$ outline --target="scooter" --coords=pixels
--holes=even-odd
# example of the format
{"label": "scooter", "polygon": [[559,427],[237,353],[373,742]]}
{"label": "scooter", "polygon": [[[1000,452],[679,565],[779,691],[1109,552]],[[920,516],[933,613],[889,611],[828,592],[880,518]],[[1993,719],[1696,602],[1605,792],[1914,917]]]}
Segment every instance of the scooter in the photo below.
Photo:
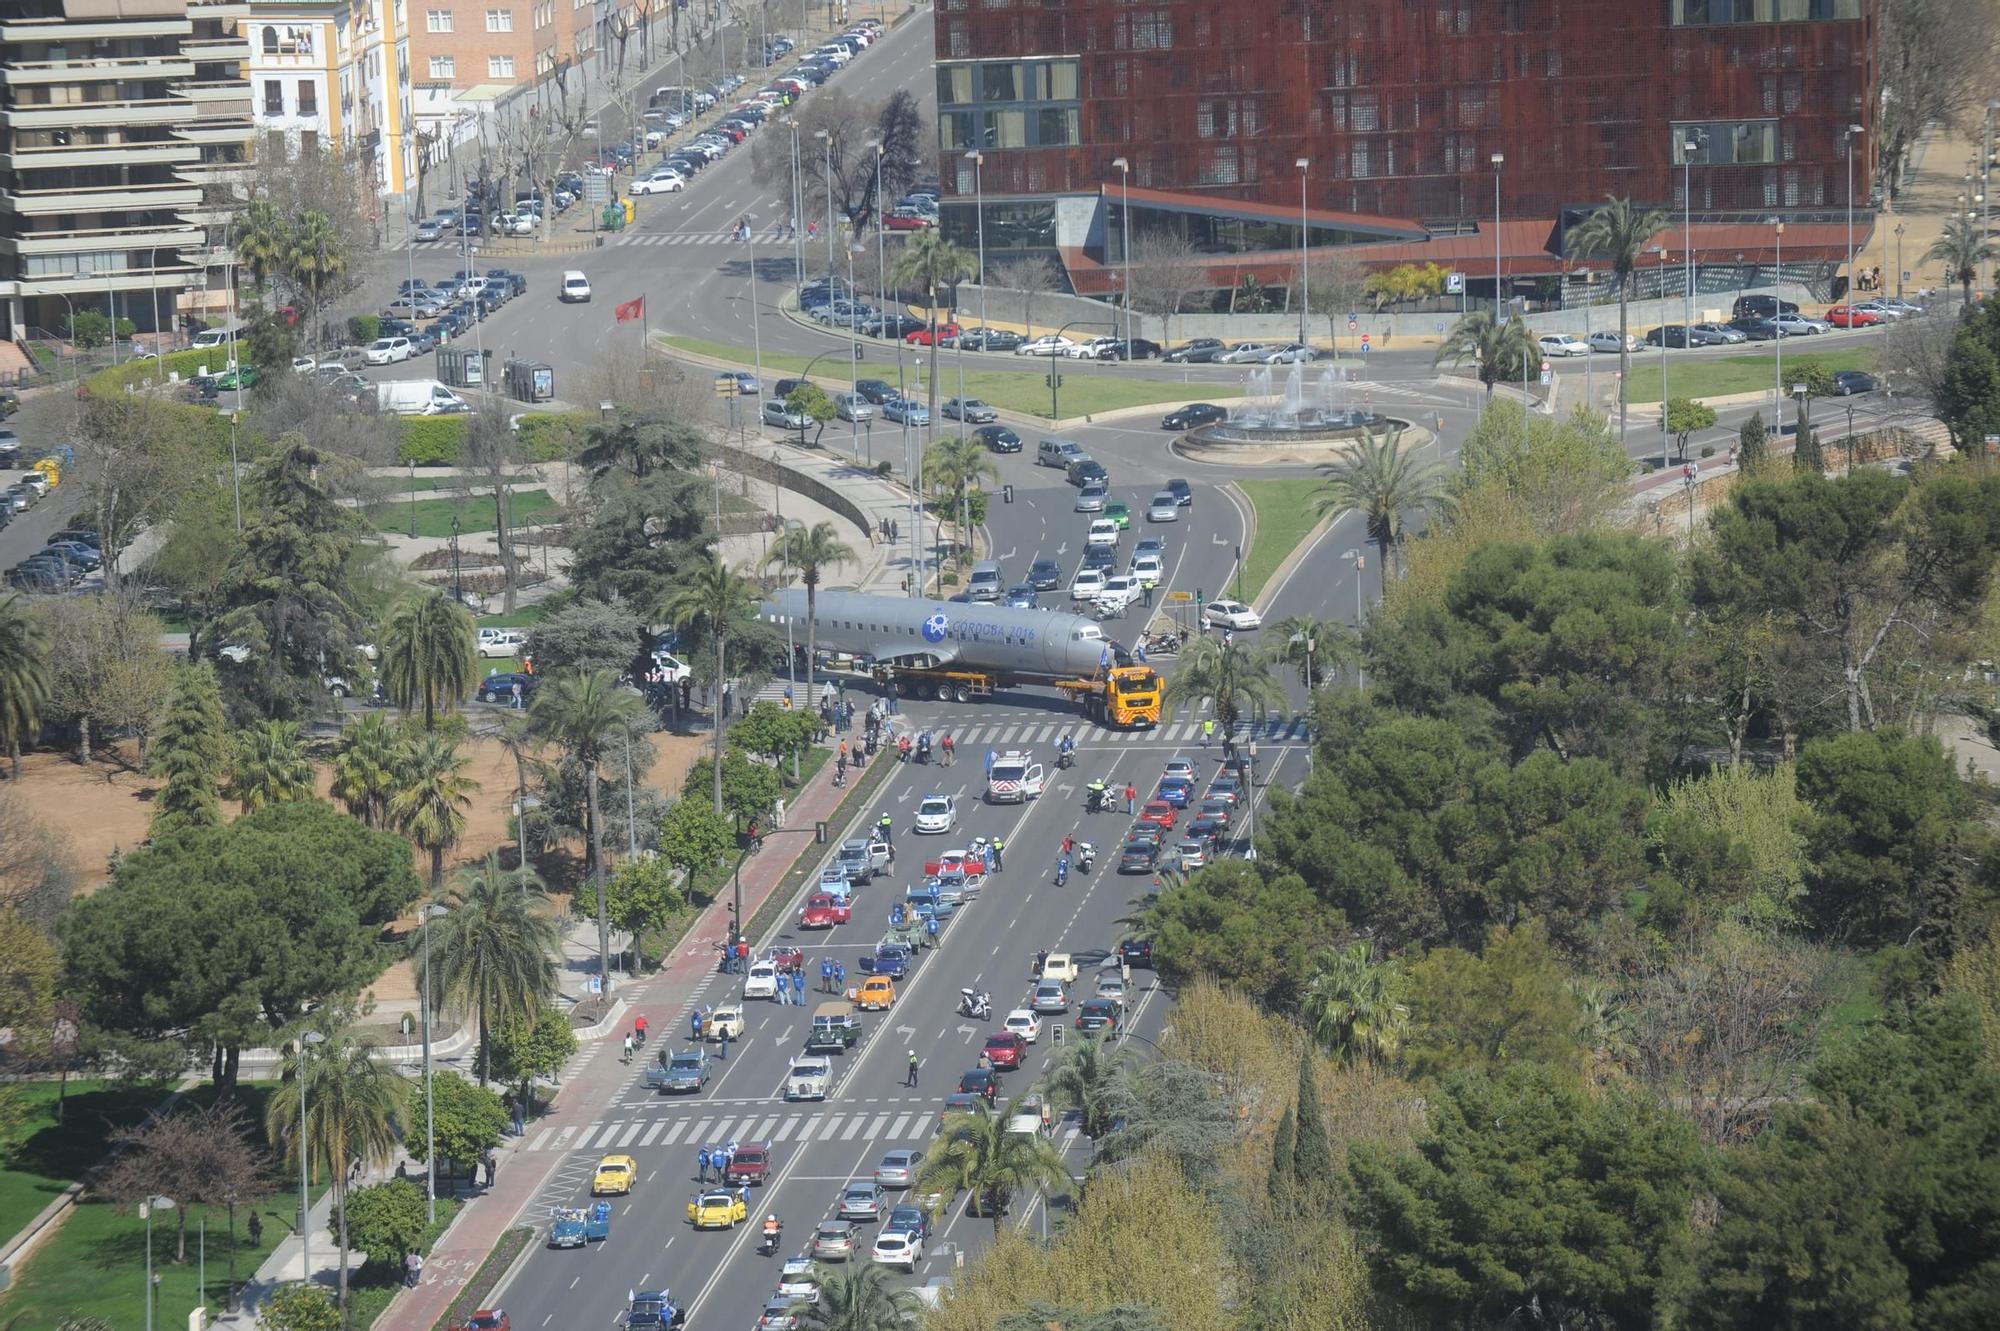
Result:
{"label": "scooter", "polygon": [[1070,862],[1068,855],[1061,855],[1057,862],[1055,876],[1055,886],[1060,887],[1065,886],[1069,873]]}
{"label": "scooter", "polygon": [[962,998],[959,1007],[959,1013],[975,1020],[988,1020],[991,1015],[991,1000],[989,994],[966,987],[961,989]]}
{"label": "scooter", "polygon": [[1093,844],[1087,841],[1077,842],[1077,857],[1079,870],[1086,874],[1090,873],[1094,862],[1095,852]]}

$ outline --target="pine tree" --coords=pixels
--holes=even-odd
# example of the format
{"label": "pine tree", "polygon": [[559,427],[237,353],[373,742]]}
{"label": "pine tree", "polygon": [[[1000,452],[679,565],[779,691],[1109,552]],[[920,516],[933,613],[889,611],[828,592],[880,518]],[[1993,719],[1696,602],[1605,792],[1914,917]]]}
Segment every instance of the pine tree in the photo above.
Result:
{"label": "pine tree", "polygon": [[1295,1122],[1292,1108],[1288,1105],[1279,1121],[1273,1143],[1272,1161],[1268,1178],[1268,1192],[1273,1203],[1282,1206],[1289,1206],[1294,1196]]}
{"label": "pine tree", "polygon": [[151,830],[154,838],[174,828],[216,826],[220,821],[219,789],[227,763],[230,746],[216,677],[211,666],[206,663],[179,668],[169,707],[152,746],[149,770],[165,782],[153,805]]}
{"label": "pine tree", "polygon": [[1810,424],[1801,422],[1797,432],[1793,463],[1795,472],[1802,474],[1808,473],[1819,474],[1824,473],[1824,461],[1820,445]]}
{"label": "pine tree", "polygon": [[1336,1181],[1335,1163],[1317,1093],[1313,1052],[1309,1049],[1301,1053],[1297,1102],[1293,1173],[1299,1193],[1305,1198],[1324,1198],[1330,1196]]}
{"label": "pine tree", "polygon": [[1739,468],[1745,472],[1752,472],[1768,458],[1767,430],[1762,414],[1752,414],[1744,423],[1739,432]]}

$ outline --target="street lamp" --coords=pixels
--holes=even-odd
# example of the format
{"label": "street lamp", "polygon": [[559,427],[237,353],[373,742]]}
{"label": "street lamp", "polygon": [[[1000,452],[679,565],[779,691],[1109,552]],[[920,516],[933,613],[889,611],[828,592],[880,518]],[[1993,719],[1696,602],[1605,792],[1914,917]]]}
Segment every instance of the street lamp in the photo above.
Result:
{"label": "street lamp", "polygon": [[1112,165],[1121,171],[1121,211],[1122,255],[1124,271],[1124,302],[1126,349],[1127,357],[1131,355],[1130,342],[1132,334],[1131,312],[1132,308],[1130,237],[1129,224],[1129,160],[1122,156],[1113,160]]}
{"label": "street lamp", "polygon": [[[1779,336],[1773,339],[1775,360],[1774,373],[1774,396],[1773,435],[1782,434],[1782,415],[1783,387],[1782,362],[1783,334],[1780,328]],[[1774,217],[1770,220],[1774,226],[1775,238],[1774,302],[1782,305],[1782,241],[1785,225],[1782,219]]]}
{"label": "street lamp", "polygon": [[[825,161],[823,183],[826,194],[828,274],[830,282],[835,275],[834,266],[833,230],[834,226],[833,197],[831,187],[831,135],[826,129],[814,131],[814,137],[825,144]],[[852,294],[850,285],[850,299]]]}
{"label": "street lamp", "polygon": [[1846,249],[1845,256],[1849,271],[1846,301],[1851,311],[1854,298],[1853,293],[1855,288],[1854,273],[1853,209],[1854,205],[1853,160],[1854,137],[1864,132],[1863,125],[1849,124],[1842,135],[1846,172],[1847,195],[1846,210]]}
{"label": "street lamp", "polygon": [[[1668,337],[1663,323],[1657,330],[1660,340],[1660,353],[1662,378],[1661,399],[1661,437],[1662,441],[1661,466],[1666,465],[1670,442],[1668,424],[1668,404],[1671,399],[1668,376],[1669,370],[1667,357]],[[1664,277],[1668,261],[1668,249],[1662,244],[1656,250],[1662,277],[1661,291],[1664,295]]]}
{"label": "street lamp", "polygon": [[139,1215],[146,1223],[146,1253],[145,1324],[148,1331],[153,1331],[156,1288],[152,1264],[152,1213],[156,1210],[172,1210],[177,1204],[174,1199],[161,1195],[154,1195],[139,1204]]}
{"label": "street lamp", "polygon": [[[858,400],[857,365],[860,350],[858,343],[858,317],[851,313],[846,322],[849,334],[850,402]],[[854,277],[854,258],[857,252],[866,252],[858,242],[850,241],[844,248],[847,253],[850,301],[854,300],[856,293]],[[859,431],[858,412],[850,411],[850,436],[851,452],[859,453]]]}
{"label": "street lamp", "polygon": [[450,521],[450,536],[449,543],[452,571],[453,599],[463,606],[464,601],[461,574],[459,538],[461,533],[460,519],[454,514]]}
{"label": "street lamp", "polygon": [[[1363,603],[1362,574],[1365,568],[1365,553],[1357,547],[1343,551],[1341,559],[1350,562],[1355,572],[1355,609],[1354,621],[1357,632],[1363,628]],[[1365,697],[1366,688],[1365,665],[1357,655],[1357,673],[1360,692]]]}
{"label": "street lamp", "polygon": [[968,151],[962,156],[973,163],[975,184],[975,211],[980,292],[980,321],[982,333],[982,350],[986,349],[984,338],[988,331],[986,299],[987,277],[984,264],[983,199],[983,181],[982,177],[983,155],[975,149]]}
{"label": "street lamp", "polygon": [[[1683,237],[1685,266],[1684,329],[1692,329],[1692,299],[1694,292],[1694,276],[1692,258],[1691,204],[1692,200],[1691,179],[1692,158],[1700,148],[1706,132],[1694,129],[1683,139],[1684,199]],[[1684,332],[1684,344],[1691,345],[1691,333]]]}
{"label": "street lamp", "polygon": [[884,186],[883,179],[883,165],[886,147],[878,137],[867,140],[867,146],[873,149],[875,160],[875,192],[874,225],[877,235],[878,267],[878,306],[886,315],[888,308],[886,277],[885,228],[882,215]]}
{"label": "street lamp", "polygon": [[[1993,164],[1993,122],[1996,112],[2000,112],[2000,100],[1991,100],[1987,103],[1983,135],[1981,145],[1981,241],[1986,241],[1989,234],[1990,169]],[[1990,278],[1981,284],[1990,288]],[[1986,272],[1990,275],[1991,267],[1986,265]],[[1986,263],[1990,266],[1990,256]]]}
{"label": "street lamp", "polygon": [[798,125],[795,119],[787,116],[785,123],[790,133],[791,201],[791,227],[795,258],[795,286],[804,286],[803,268],[802,233],[798,223],[802,220],[803,206],[800,181],[800,147],[798,135]]}
{"label": "street lamp", "polygon": [[1494,232],[1495,322],[1497,328],[1501,320],[1502,299],[1501,294],[1501,169],[1505,160],[1504,153],[1495,152],[1489,157],[1494,170],[1495,224]]}
{"label": "street lamp", "polygon": [[422,998],[422,1024],[425,1106],[427,1223],[434,1224],[436,1219],[434,1111],[431,1016],[431,966],[428,930],[430,919],[443,917],[449,913],[446,907],[433,903],[426,906],[421,922],[424,963]]}
{"label": "street lamp", "polygon": [[299,1113],[296,1143],[300,1158],[300,1194],[298,1230],[302,1245],[302,1282],[310,1284],[312,1276],[310,1254],[309,1156],[310,1152],[307,1107],[307,1072],[308,1052],[311,1047],[325,1042],[326,1036],[319,1031],[307,1030],[300,1036],[295,1070],[299,1086]]}
{"label": "street lamp", "polygon": [[1304,157],[1295,159],[1295,167],[1300,172],[1301,194],[1300,278],[1300,296],[1299,341],[1302,346],[1307,345],[1307,323],[1310,300],[1309,273],[1307,263],[1309,224],[1307,210],[1307,182],[1310,160]]}
{"label": "street lamp", "polygon": [[1896,240],[1896,294],[1899,300],[1904,296],[1902,240],[1905,229],[1904,225],[1900,222],[1892,229]]}

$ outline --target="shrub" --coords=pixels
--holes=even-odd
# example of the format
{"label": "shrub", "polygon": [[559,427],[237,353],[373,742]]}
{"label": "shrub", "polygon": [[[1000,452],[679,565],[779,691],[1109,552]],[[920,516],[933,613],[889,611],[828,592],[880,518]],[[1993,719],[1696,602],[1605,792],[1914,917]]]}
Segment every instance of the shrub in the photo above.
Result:
{"label": "shrub", "polygon": [[402,421],[403,437],[398,459],[403,463],[423,466],[452,465],[460,459],[468,438],[468,419],[463,416],[408,417]]}
{"label": "shrub", "polygon": [[380,317],[373,314],[359,314],[350,317],[348,321],[349,336],[355,344],[364,346],[373,342],[380,336]]}
{"label": "shrub", "polygon": [[582,447],[587,429],[596,419],[594,413],[570,412],[566,413],[533,413],[525,415],[517,426],[517,434],[529,456],[536,461],[567,461]]}

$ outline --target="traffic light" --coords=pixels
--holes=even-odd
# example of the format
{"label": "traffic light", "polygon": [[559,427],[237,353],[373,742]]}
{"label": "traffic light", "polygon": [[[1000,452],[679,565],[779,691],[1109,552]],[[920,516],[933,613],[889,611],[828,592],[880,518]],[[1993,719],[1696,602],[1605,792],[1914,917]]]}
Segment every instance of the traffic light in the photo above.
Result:
{"label": "traffic light", "polygon": [[1003,487],[1003,502],[1009,504],[1014,503],[1014,488],[1012,484],[1005,484]]}
{"label": "traffic light", "polygon": [[860,362],[864,360],[864,348],[861,344],[857,343],[852,348],[852,357],[855,362]]}
{"label": "traffic light", "polygon": [[1063,383],[1063,377],[1052,373],[1045,377],[1045,384],[1053,389],[1059,389]]}
{"label": "traffic light", "polygon": [[829,838],[828,825],[826,821],[822,820],[815,823],[815,841],[820,844],[825,844]]}
{"label": "traffic light", "polygon": [[1195,600],[1198,607],[1204,603],[1204,593],[1202,589],[1198,587],[1195,593]]}

